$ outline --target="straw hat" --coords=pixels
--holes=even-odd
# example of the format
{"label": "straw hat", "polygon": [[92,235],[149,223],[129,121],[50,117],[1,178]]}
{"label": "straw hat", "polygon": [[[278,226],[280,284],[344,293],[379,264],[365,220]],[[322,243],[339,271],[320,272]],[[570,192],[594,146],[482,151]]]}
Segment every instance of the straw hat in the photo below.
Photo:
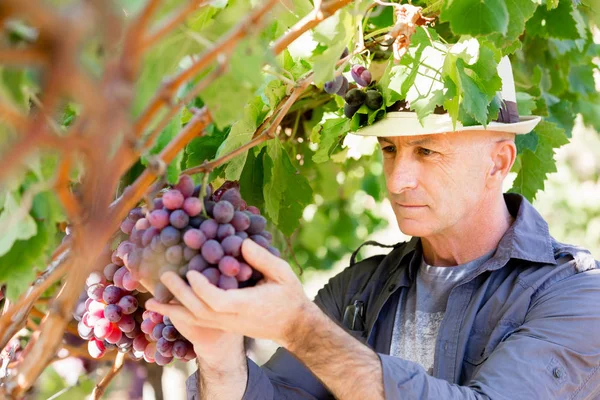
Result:
{"label": "straw hat", "polygon": [[500,94],[503,101],[497,120],[489,123],[486,127],[482,125],[464,126],[457,120],[455,130],[451,118],[447,112],[442,109],[441,113],[431,114],[423,119],[423,125],[419,121],[415,112],[404,110],[387,112],[385,117],[371,125],[359,129],[353,134],[365,136],[412,136],[430,134],[446,133],[456,131],[483,130],[509,132],[520,134],[526,134],[532,131],[541,120],[540,116],[518,116],[515,87],[510,59],[505,55],[498,64],[497,68],[498,74],[502,81],[502,88]]}

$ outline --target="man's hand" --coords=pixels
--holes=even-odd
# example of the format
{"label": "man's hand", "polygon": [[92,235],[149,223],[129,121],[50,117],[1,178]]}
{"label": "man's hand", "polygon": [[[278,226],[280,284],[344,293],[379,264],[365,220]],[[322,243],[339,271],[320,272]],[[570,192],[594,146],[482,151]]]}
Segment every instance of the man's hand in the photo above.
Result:
{"label": "man's hand", "polygon": [[187,275],[190,287],[174,273],[168,272],[161,276],[161,280],[175,296],[181,305],[163,305],[153,301],[146,302],[147,308],[165,315],[174,320],[173,315],[178,314],[180,320],[194,320],[193,325],[222,330],[240,335],[273,340],[282,345],[287,344],[298,323],[302,321],[305,310],[312,309],[312,303],[306,296],[300,282],[287,262],[275,256],[249,239],[245,239],[242,246],[242,253],[246,261],[254,268],[262,273],[264,278],[254,287],[224,291],[211,284],[202,274],[195,271],[189,271]]}

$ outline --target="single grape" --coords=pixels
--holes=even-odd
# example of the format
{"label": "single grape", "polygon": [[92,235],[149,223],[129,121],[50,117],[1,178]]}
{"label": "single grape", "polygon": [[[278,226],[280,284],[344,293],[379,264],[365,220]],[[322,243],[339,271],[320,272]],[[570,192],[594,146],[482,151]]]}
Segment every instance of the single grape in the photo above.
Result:
{"label": "single grape", "polygon": [[122,335],[121,339],[116,343],[119,350],[124,350],[124,352],[128,352],[132,347],[133,339],[126,336],[127,335]]}
{"label": "single grape", "polygon": [[170,190],[164,193],[162,198],[165,208],[170,210],[174,210],[182,207],[184,201],[184,197],[179,190]]}
{"label": "single grape", "polygon": [[162,337],[162,333],[163,329],[167,326],[165,324],[161,322],[156,324],[151,334],[151,337],[156,341]]}
{"label": "single grape", "polygon": [[104,315],[106,319],[112,322],[116,323],[120,321],[123,315],[122,309],[116,304],[109,304],[104,311]]}
{"label": "single grape", "polygon": [[166,227],[169,223],[169,212],[164,209],[155,209],[149,214],[148,218],[151,225],[155,228],[160,230]]}
{"label": "single grape", "polygon": [[224,256],[219,262],[218,267],[220,272],[224,275],[231,277],[235,277],[239,273],[240,269],[240,265],[238,261],[234,258],[230,256]]}
{"label": "single grape", "polygon": [[176,340],[179,335],[175,327],[170,324],[166,324],[166,320],[165,322],[165,326],[163,329],[162,333],[162,337],[166,340],[172,342]]}
{"label": "single grape", "polygon": [[225,254],[235,257],[239,257],[241,253],[241,247],[243,240],[241,237],[234,235],[233,236],[229,236],[223,239],[221,243]]}
{"label": "single grape", "polygon": [[251,239],[256,243],[260,245],[261,247],[268,248],[270,244],[269,242],[264,236],[260,235],[253,235],[249,238]]}
{"label": "single grape", "polygon": [[104,289],[104,285],[100,283],[98,283],[89,287],[87,291],[88,297],[94,299],[92,300],[101,301],[102,299]]}
{"label": "single grape", "polygon": [[157,342],[157,351],[163,355],[168,357],[172,357],[173,342],[168,340],[164,337],[160,337]]}
{"label": "single grape", "polygon": [[190,346],[187,341],[178,340],[173,343],[172,352],[175,358],[182,359],[185,357],[188,351],[188,346]]}
{"label": "single grape", "polygon": [[188,350],[186,354],[184,359],[187,361],[189,361],[195,359],[196,359],[197,356],[194,350],[192,345],[191,344],[188,344]]}
{"label": "single grape", "polygon": [[[184,246],[183,251],[183,259],[188,262],[195,256],[199,254],[198,250],[193,249],[187,246]],[[184,236],[184,242],[185,240],[185,234]]]}
{"label": "single grape", "polygon": [[117,348],[116,344],[110,343],[105,339],[103,342],[105,347],[107,351],[111,351],[117,349]]}
{"label": "single grape", "polygon": [[353,107],[360,106],[365,102],[366,98],[366,94],[362,90],[355,88],[356,89],[352,89],[347,92],[344,98],[347,104]]}
{"label": "single grape", "polygon": [[120,267],[114,264],[110,263],[111,264],[106,265],[103,271],[104,275],[107,280],[112,281],[115,273]]}
{"label": "single grape", "polygon": [[120,330],[125,333],[128,333],[133,332],[136,326],[136,322],[132,316],[130,315],[122,315],[121,319],[118,321],[117,325]]}
{"label": "single grape", "polygon": [[135,222],[128,218],[127,218],[121,223],[120,228],[122,232],[128,235],[132,233],[131,232],[134,226],[135,226]]}
{"label": "single grape", "polygon": [[136,336],[133,340],[133,349],[137,351],[144,351],[149,342],[143,334]]}
{"label": "single grape", "polygon": [[167,247],[163,244],[161,240],[160,235],[159,235],[155,237],[154,237],[151,242],[150,247],[155,253],[161,253],[165,251]]}
{"label": "single grape", "polygon": [[141,218],[142,218],[145,216],[144,212],[141,207],[136,207],[129,211],[127,219],[128,218],[135,222]]}
{"label": "single grape", "polygon": [[119,325],[123,324],[123,328],[119,328],[126,334],[127,337],[134,339],[139,335],[143,335],[143,334],[138,323],[134,321],[134,325],[133,329],[129,332],[125,332],[130,326],[128,320],[126,325],[123,321],[128,316],[124,316],[120,322],[119,321]]}
{"label": "single grape", "polygon": [[123,295],[123,293],[121,289],[114,285],[110,285],[105,288],[103,293],[103,297],[102,297],[105,303],[110,304],[116,304],[120,299]]}
{"label": "single grape", "polygon": [[335,93],[338,95],[342,97],[344,97],[348,91],[349,87],[349,82],[345,76],[343,78],[343,82],[341,88]]}
{"label": "single grape", "polygon": [[231,222],[236,231],[245,231],[250,225],[250,220],[249,216],[244,213],[240,211],[235,211],[234,215]]}
{"label": "single grape", "polygon": [[267,231],[263,231],[258,234],[264,237],[265,237],[270,243],[272,239],[272,235],[271,233]]}
{"label": "single grape", "polygon": [[211,283],[214,285],[217,285],[220,277],[220,273],[218,269],[216,268],[207,268],[201,272],[209,281]]}
{"label": "single grape", "polygon": [[242,211],[246,210],[247,206],[247,203],[243,200],[242,199],[239,210]]}
{"label": "single grape", "polygon": [[188,175],[181,175],[178,182],[175,186],[175,189],[179,191],[183,196],[185,198],[192,196],[195,186],[192,178]]}
{"label": "single grape", "polygon": [[380,109],[383,104],[383,98],[380,92],[376,90],[367,90],[365,103],[369,109],[375,110]]}
{"label": "single grape", "polygon": [[237,279],[234,277],[229,276],[221,275],[218,282],[218,287],[225,290],[236,289],[239,287]]}
{"label": "single grape", "polygon": [[134,279],[129,271],[128,271],[124,274],[123,279],[123,288],[130,291],[136,290],[138,286],[138,281]]}
{"label": "single grape", "polygon": [[254,215],[250,217],[250,225],[248,229],[247,228],[247,233],[251,235],[258,234],[264,230],[266,226],[266,219],[262,216],[258,215]]}
{"label": "single grape", "polygon": [[231,188],[236,188],[239,192],[239,183],[236,181],[226,181],[216,190],[215,190],[213,196],[212,194],[212,199],[216,202],[220,201],[222,196],[224,192]]}
{"label": "single grape", "polygon": [[144,351],[144,357],[145,361],[151,363],[155,362],[155,358],[154,358],[156,351],[156,343],[152,342],[149,342]]}
{"label": "single grape", "polygon": [[163,323],[163,316],[159,313],[152,311],[151,310],[148,314],[148,318],[149,318],[154,322],[157,324],[162,323]]}
{"label": "single grape", "polygon": [[247,264],[243,262],[240,262],[240,268],[239,273],[235,276],[239,283],[240,282],[244,282],[249,280],[252,276],[253,271],[251,267]]}
{"label": "single grape", "polygon": [[[213,191],[212,189],[212,185],[210,184],[209,183],[204,191],[204,196],[202,197],[208,197],[212,196]],[[199,198],[200,196],[202,185],[203,184],[198,184],[200,185],[196,185],[194,189],[193,196]]]}
{"label": "single grape", "polygon": [[99,299],[101,300],[99,301],[92,300],[89,304],[88,309],[90,313],[95,313],[98,311],[104,311],[105,307],[106,309],[106,305],[107,304],[103,303],[103,299]]}
{"label": "single grape", "polygon": [[93,327],[89,327],[84,324],[83,322],[79,322],[78,325],[78,333],[80,337],[86,340],[88,340],[93,337]]}
{"label": "single grape", "polygon": [[206,241],[206,237],[203,231],[198,229],[190,229],[184,234],[183,239],[185,245],[191,249],[197,250],[201,248]]}
{"label": "single grape", "polygon": [[165,208],[164,207],[164,204],[162,200],[162,198],[155,198],[153,201],[153,206],[152,210],[161,209]]}
{"label": "single grape", "polygon": [[222,200],[215,204],[213,211],[214,218],[217,222],[222,224],[229,223],[232,219],[235,211],[234,207],[230,202],[225,200]]}
{"label": "single grape", "polygon": [[171,321],[168,316],[164,315],[166,316],[163,316],[163,323],[165,323],[165,325],[173,325]]}
{"label": "single grape", "polygon": [[228,201],[233,206],[235,210],[239,210],[241,206],[243,200],[242,199],[239,190],[235,188],[230,188],[223,193],[220,199],[220,201]]}
{"label": "single grape", "polygon": [[170,216],[169,220],[171,225],[176,228],[181,229],[188,225],[189,219],[189,217],[187,213],[183,210],[174,210],[170,215]]}
{"label": "single grape", "polygon": [[220,224],[217,231],[217,239],[222,240],[227,237],[235,234],[235,228],[230,224]]}
{"label": "single grape", "polygon": [[182,246],[178,245],[174,245],[174,246],[169,247],[165,253],[165,257],[167,261],[171,264],[175,265],[179,265],[183,260],[183,250]]}
{"label": "single grape", "polygon": [[196,271],[201,272],[206,269],[209,265],[209,263],[202,257],[203,256],[199,254],[195,256],[189,261],[188,266],[189,270],[193,270]]}
{"label": "single grape", "polygon": [[201,212],[203,207],[203,203],[199,198],[195,197],[188,197],[184,202],[183,206],[183,210],[191,217],[198,216]]}
{"label": "single grape", "polygon": [[202,216],[200,215],[192,218],[190,218],[189,225],[190,226],[197,229],[200,227],[201,223],[205,221],[205,218]]}
{"label": "single grape", "polygon": [[[89,311],[89,308],[92,302],[94,302],[94,300],[88,297],[85,301],[85,307],[86,311]],[[85,296],[87,296],[87,292],[86,291]]]}
{"label": "single grape", "polygon": [[155,284],[154,289],[154,298],[159,302],[163,304],[167,303],[175,297],[173,295],[166,286],[160,282],[159,282]]}
{"label": "single grape", "polygon": [[216,203],[214,201],[210,200],[205,200],[204,205],[204,207],[208,215],[212,216],[213,214],[214,207]]}
{"label": "single grape", "polygon": [[324,84],[324,91],[330,94],[334,94],[339,91],[342,86],[343,82],[343,75],[337,75],[333,80],[329,81]]}
{"label": "single grape", "polygon": [[128,271],[126,267],[120,267],[115,273],[113,277],[113,284],[118,287],[123,288],[123,278],[124,276]]}
{"label": "single grape", "polygon": [[364,87],[368,86],[371,82],[372,77],[370,72],[363,66],[356,64],[358,65],[353,65],[351,69],[351,73],[352,77],[359,86]]}
{"label": "single grape", "polygon": [[164,366],[170,363],[173,359],[173,357],[172,356],[168,357],[161,354],[160,352],[156,351],[154,355],[154,359],[156,364],[160,366]]}
{"label": "single grape", "polygon": [[153,330],[157,323],[148,318],[149,319],[144,319],[140,326],[141,329],[143,333],[150,334],[151,334]]}
{"label": "single grape", "polygon": [[155,227],[151,227],[144,231],[144,232],[142,236],[142,245],[146,247],[147,246],[149,246],[152,241],[153,238],[160,234],[160,230]]}
{"label": "single grape", "polygon": [[135,248],[134,244],[128,241],[122,241],[117,248],[117,254],[120,259],[122,259]]}
{"label": "single grape", "polygon": [[118,329],[113,329],[109,335],[105,338],[106,341],[111,344],[115,344],[124,336],[122,331]]}
{"label": "single grape", "polygon": [[103,341],[99,340],[95,338],[91,338],[89,342],[88,343],[88,351],[90,355],[94,358],[100,358],[105,354],[106,350]]}
{"label": "single grape", "polygon": [[207,239],[213,239],[217,237],[218,225],[218,223],[213,219],[209,219],[205,221],[200,225],[200,229],[204,234],[206,238]]}
{"label": "single grape", "polygon": [[269,251],[270,252],[277,257],[280,257],[281,255],[280,251],[276,248],[272,246],[268,246],[268,248],[267,248]]}
{"label": "single grape", "polygon": [[[139,230],[134,227],[131,234],[129,238],[129,242],[138,246],[142,246],[142,238],[144,231]],[[113,263],[119,264],[113,260]]]}
{"label": "single grape", "polygon": [[236,236],[240,237],[242,240],[248,238],[249,236],[246,232],[242,231],[240,232],[236,232]]}
{"label": "single grape", "polygon": [[119,307],[122,309],[123,314],[129,315],[136,311],[138,307],[138,301],[135,296],[130,295],[126,295],[121,298],[118,302]]}
{"label": "single grape", "polygon": [[102,318],[98,320],[94,326],[94,335],[99,339],[104,339],[109,335],[112,333],[115,328],[113,324],[107,319],[106,318]]}
{"label": "single grape", "polygon": [[253,206],[248,206],[246,210],[252,214],[256,215],[260,215],[260,211],[257,207]]}
{"label": "single grape", "polygon": [[345,104],[344,107],[344,114],[347,118],[352,119],[352,118],[356,113],[361,106],[362,105],[354,106],[353,106],[349,104]]}
{"label": "single grape", "polygon": [[220,261],[224,254],[223,249],[219,242],[213,240],[209,240],[202,246],[201,253],[204,259],[211,264],[216,264]]}
{"label": "single grape", "polygon": [[168,226],[161,231],[160,236],[161,241],[164,246],[169,247],[179,243],[181,238],[181,234],[179,230],[171,226]]}
{"label": "single grape", "polygon": [[95,271],[90,274],[86,280],[86,284],[88,288],[97,284],[99,284],[106,285],[107,281],[107,280],[103,275],[102,273]]}
{"label": "single grape", "polygon": [[141,218],[136,222],[135,227],[136,229],[141,231],[150,228],[151,225],[147,218]]}

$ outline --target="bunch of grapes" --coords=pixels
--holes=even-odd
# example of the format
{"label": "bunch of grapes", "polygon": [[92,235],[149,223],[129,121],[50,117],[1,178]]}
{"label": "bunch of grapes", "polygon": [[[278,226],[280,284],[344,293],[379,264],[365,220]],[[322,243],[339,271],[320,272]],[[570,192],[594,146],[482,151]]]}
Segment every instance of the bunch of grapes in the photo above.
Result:
{"label": "bunch of grapes", "polygon": [[137,348],[144,352],[144,359],[149,362],[156,362],[156,364],[163,366],[168,364],[175,358],[187,361],[194,359],[196,355],[190,342],[183,337],[176,329],[168,318],[157,313],[147,310],[142,314],[143,320],[140,327],[145,335],[140,337],[136,343],[134,340],[134,351]]}
{"label": "bunch of grapes", "polygon": [[[122,231],[129,235],[129,240],[123,241],[117,249],[119,256],[129,272],[129,277],[134,280],[143,280],[159,302],[166,303],[174,297],[158,279],[162,273],[169,271],[177,272],[185,281],[187,271],[194,270],[204,274],[211,283],[223,289],[234,289],[253,285],[262,278],[261,274],[250,267],[242,257],[241,248],[244,239],[249,238],[279,257],[279,251],[271,245],[272,235],[265,230],[266,220],[257,208],[246,204],[239,193],[239,186],[236,182],[228,181],[213,193],[209,185],[204,191],[204,196],[199,197],[202,191],[200,186],[195,187],[190,176],[183,175],[175,186],[164,193],[162,197],[154,200],[153,210],[133,209],[121,226]],[[133,284],[126,289],[133,290]]]}
{"label": "bunch of grapes", "polygon": [[[86,279],[86,289],[75,311],[75,318],[78,322],[78,332],[80,337],[88,341],[88,353],[95,358],[101,358],[109,351],[116,349],[121,352],[130,354],[135,359],[143,359],[148,362],[155,362],[160,365],[166,365],[175,357],[185,360],[189,360],[195,358],[193,347],[170,323],[166,334],[159,332],[152,321],[159,321],[165,324],[168,319],[157,313],[144,310],[141,304],[143,300],[143,294],[130,285],[128,290],[124,284],[124,276],[128,273],[127,269],[114,263],[109,263],[102,272],[94,272]],[[177,353],[160,351],[154,343],[158,341],[157,335],[166,337],[177,345]],[[113,256],[113,262],[121,259]],[[149,324],[146,319],[152,322],[150,331]]]}

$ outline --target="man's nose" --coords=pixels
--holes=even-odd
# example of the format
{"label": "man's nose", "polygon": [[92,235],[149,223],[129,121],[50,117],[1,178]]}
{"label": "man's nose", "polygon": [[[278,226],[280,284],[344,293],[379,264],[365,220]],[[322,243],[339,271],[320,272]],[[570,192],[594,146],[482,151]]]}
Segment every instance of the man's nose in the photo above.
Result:
{"label": "man's nose", "polygon": [[414,161],[402,156],[399,153],[394,160],[394,163],[390,175],[386,177],[386,183],[389,193],[401,193],[404,191],[416,188],[418,183],[418,167]]}

